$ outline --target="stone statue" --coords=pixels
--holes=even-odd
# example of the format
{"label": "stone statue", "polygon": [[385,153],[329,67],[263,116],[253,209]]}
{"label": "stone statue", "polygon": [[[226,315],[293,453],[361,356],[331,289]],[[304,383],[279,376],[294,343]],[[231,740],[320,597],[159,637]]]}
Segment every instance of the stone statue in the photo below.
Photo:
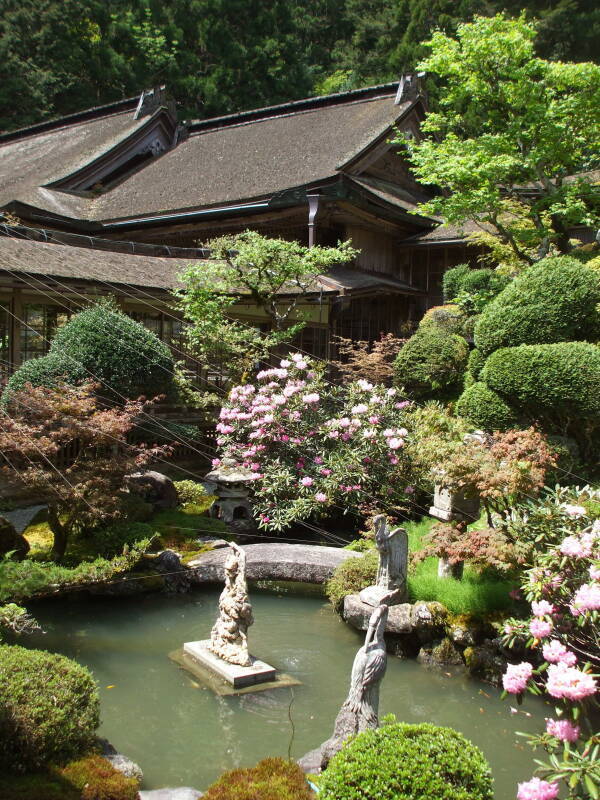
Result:
{"label": "stone statue", "polygon": [[[324,770],[330,759],[338,752],[349,737],[367,729],[378,727],[379,685],[386,672],[387,662],[387,655],[384,637],[388,616],[388,604],[382,603],[373,610],[363,646],[358,650],[353,663],[349,693],[336,719],[332,737],[319,748],[320,758],[319,768]],[[314,762],[314,754],[308,754],[313,757]]]}
{"label": "stone statue", "polygon": [[379,564],[376,582],[375,586],[368,587],[360,592],[360,600],[368,605],[377,606],[387,596],[387,605],[394,605],[406,600],[407,588],[406,584],[408,564],[408,537],[406,531],[402,528],[389,529],[385,515],[379,515],[374,518],[375,536],[375,541],[379,556]]}
{"label": "stone statue", "polygon": [[227,662],[241,666],[250,666],[252,661],[248,651],[247,630],[253,622],[252,608],[248,598],[246,576],[246,558],[244,550],[234,543],[228,543],[232,549],[225,562],[225,586],[219,598],[219,615],[211,633],[211,638],[208,649]]}

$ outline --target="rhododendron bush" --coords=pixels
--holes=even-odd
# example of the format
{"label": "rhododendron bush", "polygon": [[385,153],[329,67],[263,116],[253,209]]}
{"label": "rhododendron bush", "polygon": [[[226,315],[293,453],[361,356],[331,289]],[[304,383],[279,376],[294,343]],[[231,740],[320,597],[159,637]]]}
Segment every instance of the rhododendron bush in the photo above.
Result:
{"label": "rhododendron bush", "polygon": [[[256,384],[234,387],[221,413],[217,427],[224,460],[249,469],[254,491],[255,514],[260,526],[281,530],[293,522],[336,507],[346,510],[364,510],[379,502],[387,508],[405,508],[412,492],[410,460],[406,454],[406,444],[410,434],[410,403],[400,397],[395,389],[376,386],[365,380],[359,380],[344,387],[333,386],[325,379],[322,366],[295,352],[278,367],[258,372]],[[222,462],[216,458],[215,467]]]}
{"label": "rhododendron bush", "polygon": [[527,620],[509,620],[505,626],[505,643],[510,647],[523,642],[531,651],[536,668],[528,661],[509,665],[503,678],[504,690],[520,699],[525,690],[538,694],[544,692],[555,702],[555,716],[546,720],[546,730],[541,734],[528,737],[534,748],[543,747],[550,756],[547,762],[537,761],[541,775],[519,785],[517,800],[539,800],[558,797],[563,782],[568,798],[598,798],[600,782],[600,734],[594,732],[594,711],[597,719],[598,676],[593,673],[600,667],[600,636],[598,630],[600,603],[600,519],[574,532],[572,520],[585,517],[585,506],[564,504],[561,509],[566,522],[562,540],[556,541],[556,535],[548,534],[545,547],[537,552],[534,567],[527,571],[523,591],[531,606],[531,617]]}

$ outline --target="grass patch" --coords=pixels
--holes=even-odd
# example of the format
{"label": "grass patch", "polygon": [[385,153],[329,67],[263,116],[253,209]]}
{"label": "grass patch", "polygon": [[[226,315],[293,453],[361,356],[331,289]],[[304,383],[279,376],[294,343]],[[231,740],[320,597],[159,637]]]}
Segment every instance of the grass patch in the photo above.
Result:
{"label": "grass patch", "polygon": [[[451,613],[480,616],[512,608],[509,592],[518,586],[516,582],[480,573],[466,564],[462,580],[451,578],[437,578],[438,559],[433,557],[420,563],[408,573],[408,590],[410,602],[423,601],[436,601],[442,603]],[[362,559],[350,559],[339,566],[326,587],[327,594],[334,607],[339,609],[346,594],[353,594],[374,583],[377,570],[377,556],[372,543]],[[404,524],[409,539],[409,553],[421,550],[423,538],[438,520],[425,517],[420,520]],[[473,529],[481,527],[481,519],[468,528]],[[360,545],[348,548],[361,551],[365,548]]]}
{"label": "grass patch", "polygon": [[154,515],[149,523],[160,535],[164,547],[169,547],[185,551],[197,551],[199,547],[197,543],[198,538],[209,536],[214,536],[220,538],[229,538],[230,532],[226,524],[220,520],[209,517],[207,511],[214,498],[208,498],[207,503],[195,504],[190,503],[175,509],[165,510]]}

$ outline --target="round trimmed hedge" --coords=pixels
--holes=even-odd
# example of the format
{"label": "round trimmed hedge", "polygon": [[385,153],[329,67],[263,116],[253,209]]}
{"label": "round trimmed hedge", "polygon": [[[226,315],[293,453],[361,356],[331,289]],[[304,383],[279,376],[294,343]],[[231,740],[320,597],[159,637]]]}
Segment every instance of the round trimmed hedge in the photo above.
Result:
{"label": "round trimmed hedge", "polygon": [[517,415],[510,405],[497,393],[488,387],[485,383],[480,381],[467,387],[457,402],[457,413],[468,420],[477,427],[489,431],[500,431],[509,429],[518,425]]}
{"label": "round trimmed hedge", "polygon": [[174,362],[169,348],[151,331],[119,311],[111,303],[98,303],[73,316],[70,321],[58,329],[47,356],[22,364],[7,384],[8,393],[22,388],[25,384],[53,386],[60,376],[70,385],[96,379],[104,384],[102,393],[113,393],[118,399],[133,398],[143,395],[151,397],[168,392],[173,385]]}
{"label": "round trimmed hedge", "polygon": [[425,314],[419,325],[419,330],[430,327],[436,327],[448,333],[461,335],[467,316],[457,305],[449,304],[448,305],[436,306],[429,309]]}
{"label": "round trimmed hedge", "polygon": [[575,340],[582,341],[596,341],[600,336],[600,317],[597,306],[600,301],[600,277],[597,271],[588,268],[575,259],[565,255],[544,259],[528,269],[505,288],[483,311],[475,327],[474,337],[476,346],[486,356],[498,349],[526,344],[544,344]]}
{"label": "round trimmed hedge", "polygon": [[600,347],[586,342],[563,342],[554,344],[525,345],[497,350],[488,358],[482,371],[482,378],[490,389],[508,400],[511,406],[516,407],[533,419],[544,418],[551,422],[559,420],[596,419],[600,416]]}
{"label": "round trimmed hedge", "polygon": [[36,769],[51,763],[62,763],[80,756],[89,750],[95,741],[95,732],[99,724],[99,697],[96,683],[87,669],[64,656],[16,646],[0,645],[0,654],[0,767],[8,771],[19,772]]}
{"label": "round trimmed hedge", "polygon": [[395,382],[415,396],[426,396],[438,392],[447,390],[458,385],[462,379],[466,368],[469,350],[466,340],[457,334],[450,334],[436,326],[430,325],[418,329],[415,333],[401,349],[394,363]]}
{"label": "round trimmed hedge", "polygon": [[309,800],[314,796],[308,785],[304,774],[296,763],[279,758],[266,758],[253,767],[236,769],[226,773],[210,786],[204,795],[205,800],[263,800]]}
{"label": "round trimmed hedge", "polygon": [[492,800],[493,796],[490,767],[480,750],[456,730],[427,724],[403,724],[397,723],[361,733],[348,743],[330,762],[322,777],[319,797],[323,800],[445,800]]}
{"label": "round trimmed hedge", "polygon": [[443,283],[443,292],[444,302],[448,303],[453,301],[462,289],[462,282],[471,269],[469,265],[463,263],[449,269],[445,272],[442,279]]}
{"label": "round trimmed hedge", "polygon": [[481,351],[476,348],[470,352],[468,360],[467,369],[470,374],[475,380],[479,379],[481,371],[486,361],[486,356],[483,355]]}

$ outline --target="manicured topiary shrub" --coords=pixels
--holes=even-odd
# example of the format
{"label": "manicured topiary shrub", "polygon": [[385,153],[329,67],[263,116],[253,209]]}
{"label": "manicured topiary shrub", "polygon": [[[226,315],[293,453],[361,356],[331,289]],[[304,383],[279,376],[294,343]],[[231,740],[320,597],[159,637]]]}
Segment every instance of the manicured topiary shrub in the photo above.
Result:
{"label": "manicured topiary shrub", "polygon": [[14,646],[2,645],[0,651],[0,768],[17,772],[38,768],[50,763],[60,763],[78,757],[90,749],[95,739],[95,731],[99,724],[99,698],[96,684],[88,670],[65,656]]}
{"label": "manicured topiary shrub", "polygon": [[467,317],[465,313],[458,306],[451,304],[434,307],[428,310],[419,324],[419,330],[429,327],[436,327],[448,333],[461,334]]}
{"label": "manicured topiary shrub", "polygon": [[443,292],[444,302],[448,303],[453,301],[461,290],[462,286],[462,282],[471,269],[468,264],[460,264],[444,272],[443,278]]}
{"label": "manicured topiary shrub", "polygon": [[596,305],[600,302],[600,277],[597,272],[588,268],[575,259],[565,256],[543,259],[528,269],[504,289],[483,311],[475,328],[475,344],[486,356],[498,349],[526,344],[543,344],[574,340],[583,341],[596,341],[600,336],[600,316]]}
{"label": "manicured topiary shrub", "polygon": [[481,371],[487,358],[476,348],[471,351],[469,355],[467,367],[468,372],[475,380],[479,379]]}
{"label": "manicured topiary shrub", "polygon": [[498,394],[492,390],[484,382],[476,382],[465,389],[457,404],[457,413],[467,419],[476,427],[488,431],[505,430],[518,425],[517,415],[510,405]]}
{"label": "manicured topiary shrub", "polygon": [[8,385],[8,392],[20,388],[28,381],[34,385],[54,385],[58,376],[64,376],[66,382],[75,384],[96,378],[102,385],[103,394],[114,394],[116,399],[133,398],[143,395],[151,397],[170,391],[173,387],[172,376],[174,364],[169,348],[151,331],[119,311],[111,303],[98,303],[72,317],[70,321],[58,330],[52,342],[49,353],[38,367],[28,361],[15,373]]}
{"label": "manicured topiary shrub", "polygon": [[466,368],[468,356],[468,345],[464,338],[455,334],[450,334],[434,325],[421,328],[413,335],[399,352],[394,365],[396,383],[418,398],[444,393],[456,387],[462,380]]}
{"label": "manicured topiary shrub", "polygon": [[512,280],[509,276],[503,275],[494,270],[484,268],[482,269],[471,269],[464,275],[460,282],[459,291],[473,294],[486,292],[491,295],[499,294]]}
{"label": "manicured topiary shrub", "polygon": [[492,781],[489,765],[479,749],[455,730],[428,724],[393,724],[363,732],[345,746],[331,761],[321,778],[319,799],[324,800],[426,800],[493,800]]}
{"label": "manicured topiary shrub", "polygon": [[497,350],[488,359],[482,371],[482,378],[490,389],[496,392],[531,419],[540,419],[554,424],[585,419],[592,420],[600,418],[600,347],[584,342],[562,342],[555,344],[525,345]]}
{"label": "manicured topiary shrub", "polygon": [[174,483],[177,493],[179,502],[182,506],[190,503],[200,505],[205,504],[209,501],[210,497],[207,493],[202,484],[194,480],[186,479],[188,480],[177,481]]}
{"label": "manicured topiary shrub", "polygon": [[311,800],[314,796],[308,785],[304,774],[295,762],[285,760],[281,758],[267,758],[250,768],[234,770],[226,773],[213,784],[204,795],[204,800],[263,800]]}
{"label": "manicured topiary shrub", "polygon": [[59,381],[64,381],[73,384],[79,383],[90,377],[83,367],[77,364],[74,360],[70,359],[59,353],[53,353],[39,358],[26,361],[9,379],[3,400],[7,400],[12,392],[20,390],[28,383],[37,386],[55,387]]}

